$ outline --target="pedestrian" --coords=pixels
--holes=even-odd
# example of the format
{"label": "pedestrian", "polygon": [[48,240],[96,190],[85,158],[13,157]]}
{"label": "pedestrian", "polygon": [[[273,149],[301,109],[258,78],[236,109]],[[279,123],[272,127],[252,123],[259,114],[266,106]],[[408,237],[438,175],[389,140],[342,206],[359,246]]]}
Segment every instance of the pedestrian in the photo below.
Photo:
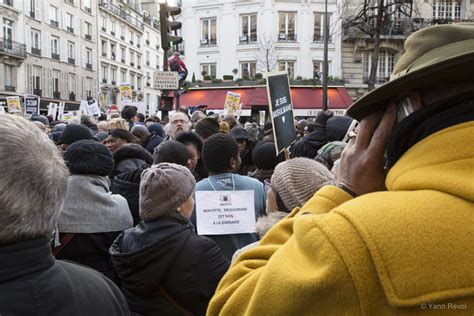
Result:
{"label": "pedestrian", "polygon": [[211,117],[207,117],[200,120],[195,124],[194,131],[200,136],[204,143],[210,136],[211,136],[220,132],[220,127],[219,122],[215,119]]}
{"label": "pedestrian", "polygon": [[281,162],[285,160],[284,153],[277,155],[275,145],[275,143],[269,141],[265,142],[263,141],[258,143],[252,153],[252,159],[255,164],[256,168],[253,172],[250,172],[248,176],[256,179],[264,183],[265,179],[269,181],[272,175],[276,166]]}
{"label": "pedestrian", "polygon": [[190,171],[192,172],[195,177],[195,180],[198,181],[208,177],[208,173],[203,164],[202,159],[202,153],[203,143],[200,137],[196,133],[192,132],[184,132],[177,136],[176,140],[180,142],[185,145],[187,149],[189,154],[187,166]]}
{"label": "pedestrian", "polygon": [[264,237],[259,246],[241,254],[224,277],[209,306],[208,315],[267,315],[277,311],[281,315],[319,314],[326,315],[393,315],[472,314],[474,305],[474,234],[474,204],[474,83],[474,26],[471,22],[430,26],[414,33],[405,41],[405,51],[395,66],[390,80],[358,100],[348,109],[348,115],[361,121],[357,133],[353,133],[342,155],[338,183],[321,188],[305,205],[274,226]]}
{"label": "pedestrian", "polygon": [[[249,177],[240,175],[236,173],[240,166],[240,161],[239,148],[234,138],[227,134],[219,133],[212,136],[204,143],[203,150],[203,161],[205,166],[209,173],[209,178],[199,181],[196,185],[196,192],[202,191],[222,193],[226,193],[240,191],[245,191],[246,196],[249,200],[253,199],[253,204],[248,206],[254,213],[248,212],[254,223],[259,217],[264,216],[266,195],[263,188],[263,184],[257,180]],[[225,257],[230,260],[235,251],[259,239],[255,232],[249,233],[242,233],[220,234],[206,235],[217,243],[221,249]],[[197,222],[196,210],[192,216],[191,220],[195,226]],[[195,210],[203,208],[197,202]],[[197,225],[197,233],[201,234],[199,225]],[[242,229],[242,227],[236,227],[236,229]]]}
{"label": "pedestrian", "polygon": [[126,120],[128,126],[127,130],[131,130],[135,121],[137,120],[136,117],[138,110],[139,109],[135,106],[129,105],[125,105],[122,110],[121,113],[121,117]]}
{"label": "pedestrian", "polygon": [[238,170],[238,174],[243,175],[247,175],[255,170],[256,168],[252,160],[252,156],[253,144],[250,138],[249,132],[242,127],[235,127],[231,129],[229,134],[237,141],[239,148],[239,152],[241,160],[240,169]]}
{"label": "pedestrian", "polygon": [[182,132],[186,132],[190,130],[191,126],[190,120],[187,114],[183,112],[176,112],[170,116],[170,130],[168,134],[164,139],[165,142],[169,140],[174,140],[178,134]]}
{"label": "pedestrian", "polygon": [[130,144],[137,143],[139,140],[132,134],[129,131],[119,128],[115,129],[113,129],[109,130],[109,132],[108,136],[104,141],[104,143],[111,152],[113,153],[119,149],[119,148],[125,144]]}
{"label": "pedestrian", "polygon": [[185,145],[180,142],[173,140],[171,140],[156,148],[153,157],[153,164],[157,164],[165,162],[170,163],[174,163],[183,166],[187,166],[189,157],[189,152]]}
{"label": "pedestrian", "polygon": [[168,163],[161,163],[144,170],[140,184],[140,214],[141,220],[137,227],[128,230],[119,236],[110,249],[112,260],[120,277],[122,289],[128,301],[132,312],[145,315],[205,315],[208,303],[214,292],[220,279],[228,268],[228,261],[223,257],[219,248],[211,239],[196,235],[189,220],[193,209],[195,181],[191,173],[186,167]]}
{"label": "pedestrian", "polygon": [[139,141],[142,147],[146,149],[150,154],[153,154],[155,148],[162,142],[163,138],[158,135],[155,133],[150,133],[149,129],[145,126],[135,125],[131,130],[132,135],[134,135]]}
{"label": "pedestrian", "polygon": [[84,125],[74,124],[68,124],[61,134],[57,143],[57,144],[61,150],[66,151],[69,146],[76,141],[81,140],[92,140],[93,136],[92,132],[89,128]]}
{"label": "pedestrian", "polygon": [[127,131],[129,130],[129,126],[126,120],[122,118],[112,118],[108,123],[108,129],[106,130],[119,129],[123,129]]}
{"label": "pedestrian", "polygon": [[63,204],[65,200],[68,177],[68,171],[60,152],[46,134],[38,133],[34,125],[23,118],[15,115],[0,115],[0,164],[2,168],[2,176],[0,180],[0,220],[2,228],[0,232],[0,314],[5,315],[129,315],[127,304],[120,290],[105,276],[87,267],[70,262],[57,260],[52,256],[50,240]]}
{"label": "pedestrian", "polygon": [[117,150],[113,153],[114,163],[114,168],[110,175],[111,179],[113,179],[120,174],[132,171],[145,165],[151,165],[153,162],[153,156],[141,146],[137,144],[129,143],[131,144],[124,144]]}
{"label": "pedestrian", "polygon": [[315,130],[305,136],[290,147],[291,157],[305,157],[313,159],[317,154],[318,150],[327,143],[326,128],[326,123],[330,118],[334,116],[333,112],[329,111],[322,111],[318,113],[315,122]]}

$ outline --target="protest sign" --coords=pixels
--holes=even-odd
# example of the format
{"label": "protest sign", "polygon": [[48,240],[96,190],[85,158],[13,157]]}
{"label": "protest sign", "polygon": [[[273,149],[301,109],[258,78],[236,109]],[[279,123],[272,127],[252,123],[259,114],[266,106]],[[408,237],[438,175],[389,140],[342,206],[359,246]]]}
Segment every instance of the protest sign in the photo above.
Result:
{"label": "protest sign", "polygon": [[22,111],[21,107],[20,98],[17,96],[13,96],[11,97],[7,97],[7,104],[8,112],[11,113],[19,113]]}
{"label": "protest sign", "polygon": [[35,95],[25,95],[24,98],[25,113],[26,115],[30,115],[35,113],[39,113],[40,109],[40,97]]}
{"label": "protest sign", "polygon": [[120,94],[121,101],[122,100],[131,100],[132,98],[132,92],[131,85],[129,84],[123,83],[125,84],[121,84],[119,88]]}
{"label": "protest sign", "polygon": [[254,233],[256,220],[255,215],[254,194],[254,190],[246,190],[242,191],[196,191],[196,221],[197,231],[199,235],[221,235],[247,233]]}
{"label": "protest sign", "polygon": [[53,120],[56,120],[57,110],[58,112],[58,105],[59,104],[55,103],[50,102],[48,106],[48,114],[46,115],[53,117]]}
{"label": "protest sign", "polygon": [[225,113],[231,115],[235,115],[239,108],[240,99],[241,95],[240,94],[228,91],[227,93],[225,102],[224,107]]}
{"label": "protest sign", "polygon": [[87,110],[89,116],[90,115],[99,116],[101,114],[97,100],[93,99],[86,101],[85,105]]}
{"label": "protest sign", "polygon": [[153,81],[154,89],[161,90],[175,90],[179,89],[179,76],[178,72],[174,71],[156,71],[153,75]]}
{"label": "protest sign", "polygon": [[272,121],[276,150],[278,154],[280,153],[290,146],[296,139],[296,133],[294,124],[293,107],[291,98],[288,74],[285,72],[277,72],[279,73],[269,74],[267,78],[267,88],[270,113]]}

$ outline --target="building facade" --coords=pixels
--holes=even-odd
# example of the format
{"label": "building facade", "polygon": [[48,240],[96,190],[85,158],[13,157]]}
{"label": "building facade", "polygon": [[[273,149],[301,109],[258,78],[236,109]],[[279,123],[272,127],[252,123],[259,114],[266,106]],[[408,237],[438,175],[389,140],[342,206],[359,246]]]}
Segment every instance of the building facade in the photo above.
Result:
{"label": "building facade", "polygon": [[[252,1],[221,1],[189,0],[182,3],[182,14],[179,20],[183,23],[182,34],[185,45],[185,55],[190,79],[193,75],[197,79],[216,78],[221,79],[225,76],[231,76],[235,79],[253,78],[258,73],[264,73],[272,71],[287,71],[291,78],[319,78],[322,70],[323,49],[324,1],[305,0],[297,1],[268,0]],[[341,21],[338,8],[338,0],[329,0],[328,6],[330,30],[329,53],[329,76],[341,77]]]}
{"label": "building facade", "polygon": [[[474,17],[474,4],[465,0],[458,1],[454,0],[432,0],[414,1],[413,3],[392,1],[385,1],[386,7],[384,14],[384,21],[381,34],[380,51],[376,75],[376,86],[388,81],[391,73],[396,62],[404,51],[403,46],[404,42],[409,35],[420,29],[431,25],[449,23],[454,23],[467,20],[471,22]],[[348,91],[353,99],[359,98],[368,91],[368,78],[370,73],[374,47],[373,42],[368,35],[360,31],[349,23],[343,26],[342,57],[342,78]],[[363,2],[362,0],[347,2],[343,16],[348,17],[356,15]]]}
{"label": "building facade", "polygon": [[96,27],[97,3],[91,0],[50,0],[46,1],[35,0],[21,1],[24,21],[24,36],[27,54],[27,58],[19,70],[22,75],[19,84],[24,87],[24,91],[18,90],[20,94],[26,93],[41,96],[42,109],[45,109],[50,102],[57,103],[64,102],[67,110],[68,104],[77,105],[82,100],[94,97],[97,85],[97,35]]}

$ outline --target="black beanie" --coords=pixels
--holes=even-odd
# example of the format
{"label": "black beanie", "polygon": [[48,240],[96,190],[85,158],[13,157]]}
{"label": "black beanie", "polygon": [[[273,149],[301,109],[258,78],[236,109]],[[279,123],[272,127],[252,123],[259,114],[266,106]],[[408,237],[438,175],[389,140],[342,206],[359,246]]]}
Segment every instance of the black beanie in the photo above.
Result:
{"label": "black beanie", "polygon": [[220,129],[219,122],[215,119],[208,117],[207,117],[198,121],[195,126],[195,130],[197,134],[206,139],[215,134],[219,133]]}
{"label": "black beanie", "polygon": [[318,113],[318,114],[315,121],[315,125],[318,127],[326,127],[326,124],[327,120],[334,116],[334,113],[330,111],[322,111]]}
{"label": "black beanie", "polygon": [[93,136],[92,132],[89,128],[84,125],[72,124],[70,124],[65,128],[58,142],[58,145],[65,144],[69,145],[79,140],[92,140]]}
{"label": "black beanie", "polygon": [[268,142],[262,142],[256,145],[252,153],[252,160],[256,167],[263,170],[272,170],[281,162],[285,160],[283,154],[276,156],[276,150],[274,142],[266,141]]}
{"label": "black beanie", "polygon": [[110,174],[114,167],[114,161],[113,156],[109,149],[104,144],[91,140],[81,140],[75,142],[69,146],[67,150],[64,154],[64,158],[71,174],[88,174],[106,176]]}

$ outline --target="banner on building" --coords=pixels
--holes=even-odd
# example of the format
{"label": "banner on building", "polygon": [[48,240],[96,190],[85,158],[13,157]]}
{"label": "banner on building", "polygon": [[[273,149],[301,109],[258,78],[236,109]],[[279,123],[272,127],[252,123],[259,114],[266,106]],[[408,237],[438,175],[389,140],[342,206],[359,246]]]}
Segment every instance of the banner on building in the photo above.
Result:
{"label": "banner on building", "polygon": [[25,95],[24,98],[25,115],[31,115],[35,113],[39,113],[40,111],[40,97],[35,95]]}
{"label": "banner on building", "polygon": [[121,100],[131,100],[132,98],[132,89],[130,84],[122,83],[119,88],[120,96]]}
{"label": "banner on building", "polygon": [[225,113],[229,115],[236,115],[236,113],[239,109],[240,100],[241,96],[239,93],[236,93],[228,91],[226,97],[224,107]]}
{"label": "banner on building", "polygon": [[267,75],[267,89],[269,104],[269,108],[272,121],[275,143],[277,154],[279,154],[291,145],[296,139],[296,132],[294,122],[293,108],[290,90],[288,74],[285,72],[279,72]]}
{"label": "banner on building", "polygon": [[22,110],[21,107],[20,97],[18,96],[14,96],[10,97],[7,97],[7,104],[8,112],[11,113],[21,113]]}

